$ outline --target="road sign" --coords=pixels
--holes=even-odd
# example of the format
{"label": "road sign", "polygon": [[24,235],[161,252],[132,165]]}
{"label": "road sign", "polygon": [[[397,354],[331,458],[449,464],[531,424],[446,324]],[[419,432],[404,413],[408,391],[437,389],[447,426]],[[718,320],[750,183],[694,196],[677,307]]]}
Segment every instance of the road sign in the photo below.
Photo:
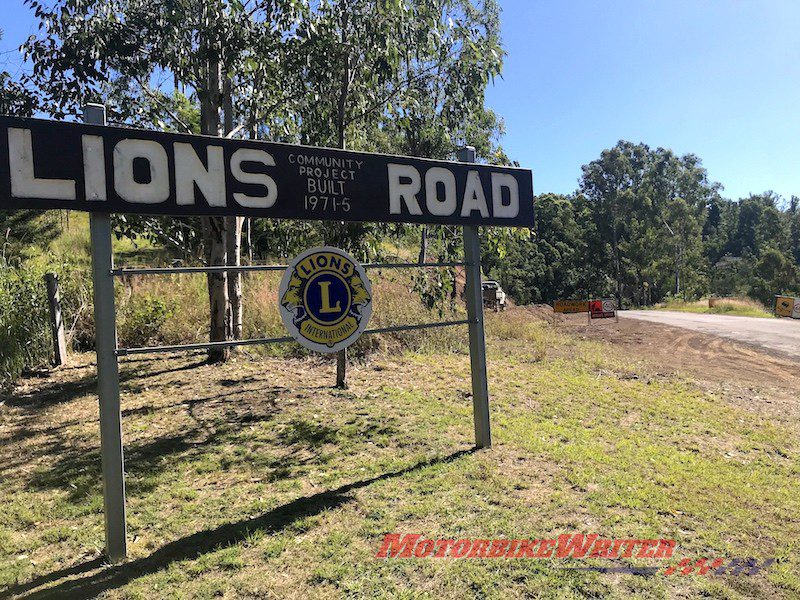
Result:
{"label": "road sign", "polygon": [[244,215],[279,218],[473,225],[533,226],[532,174],[529,170],[385,155],[248,140],[222,138],[0,116],[0,209],[67,209],[109,213],[130,213],[176,215]]}
{"label": "road sign", "polygon": [[798,298],[794,300],[793,310],[791,316],[796,319],[800,319],[800,298]]}
{"label": "road sign", "polygon": [[556,300],[553,306],[554,313],[586,313],[589,309],[589,300]]}
{"label": "road sign", "polygon": [[302,253],[295,258],[284,273],[279,290],[279,308],[284,325],[293,337],[306,348],[325,353],[336,352],[354,343],[365,329],[372,312],[372,299],[370,283],[362,266],[344,251],[331,247],[316,247]]}
{"label": "road sign", "polygon": [[[216,348],[283,342],[293,338],[313,349],[332,353],[354,342],[364,332],[371,313],[371,287],[362,267],[343,251],[329,247],[315,248],[299,256],[286,271],[279,292],[281,316],[292,337],[213,341],[194,344],[126,349],[117,347],[113,278],[127,271],[113,268],[111,212],[171,215],[240,215],[340,221],[385,221],[463,225],[467,320],[402,325],[371,331],[377,332],[468,324],[475,438],[477,448],[491,448],[490,418],[481,287],[481,253],[478,225],[531,226],[533,219],[532,174],[525,170],[474,164],[475,149],[469,146],[458,151],[462,164],[253,141],[182,135],[107,127],[103,105],[85,105],[85,125],[0,116],[0,209],[70,209],[90,212],[103,491],[107,558],[117,563],[127,556],[124,458],[117,358],[128,354]],[[179,267],[179,272],[241,271],[240,266]],[[139,269],[139,274],[164,274],[174,269]],[[414,267],[447,266],[443,263],[426,263]]]}
{"label": "road sign", "polygon": [[616,315],[616,301],[612,299],[605,299],[601,300],[591,300],[589,303],[589,311],[592,319],[607,318],[614,318]]}
{"label": "road sign", "polygon": [[776,296],[775,307],[775,315],[781,317],[793,317],[793,309],[795,305],[795,298],[786,296]]}

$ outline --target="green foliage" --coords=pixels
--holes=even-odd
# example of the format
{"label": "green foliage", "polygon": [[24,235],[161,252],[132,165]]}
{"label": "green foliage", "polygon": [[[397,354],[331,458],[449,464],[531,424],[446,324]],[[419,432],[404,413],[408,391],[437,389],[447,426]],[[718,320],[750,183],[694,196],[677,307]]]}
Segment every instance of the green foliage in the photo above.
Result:
{"label": "green foliage", "polygon": [[485,267],[491,278],[499,280],[506,291],[519,303],[524,304],[544,302],[555,298],[576,297],[585,297],[589,286],[588,276],[589,272],[585,267],[587,256],[586,229],[589,225],[584,202],[580,199],[548,194],[536,198],[536,224],[524,238],[507,241],[507,254],[503,256],[496,252],[488,252],[485,261]]}
{"label": "green foliage", "polygon": [[143,296],[137,296],[128,303],[124,316],[119,324],[118,331],[120,343],[128,347],[146,345],[161,332],[163,327],[167,321],[175,312],[176,298],[165,299],[148,294]]}
{"label": "green foliage", "polygon": [[800,279],[798,275],[798,265],[794,263],[792,255],[769,246],[761,254],[757,262],[754,277],[750,284],[749,296],[759,300],[765,305],[771,305],[776,294],[794,293],[800,290]]}
{"label": "green foliage", "polygon": [[584,166],[579,194],[567,197],[546,194],[536,199],[536,224],[527,238],[510,239],[506,244],[507,256],[491,251],[485,261],[491,273],[519,303],[550,302],[558,298],[617,295],[624,304],[649,305],[670,298],[694,299],[708,294],[750,296],[769,306],[775,293],[800,293],[800,200],[793,198],[788,210],[780,210],[780,198],[770,192],[733,202],[720,197],[718,184],[709,182],[699,159],[695,155],[676,156],[669,151],[623,141],[610,150],[603,151],[599,159]]}
{"label": "green foliage", "polygon": [[0,268],[0,349],[0,386],[7,388],[22,372],[27,365],[45,365],[53,347],[48,344],[50,337],[47,314],[47,308],[44,284],[38,273],[27,270],[6,268]]}
{"label": "green foliage", "polygon": [[[38,98],[29,88],[19,81],[15,81],[9,73],[5,71],[0,71],[0,115],[30,116],[34,114],[40,105]],[[3,39],[3,32],[0,28],[0,39]]]}
{"label": "green foliage", "polygon": [[[139,127],[218,134],[207,127],[229,97],[226,128],[240,136],[442,158],[452,157],[455,148],[469,141],[486,161],[510,162],[496,141],[502,130],[502,120],[482,106],[486,86],[500,71],[504,54],[500,40],[499,6],[495,0],[413,0],[400,2],[284,0],[250,5],[219,0],[192,0],[180,3],[146,3],[133,0],[91,2],[25,0],[40,21],[48,23],[47,34],[30,38],[24,49],[34,68],[26,83],[37,87],[45,110],[54,116],[77,115],[85,101],[105,101],[109,106],[109,120]],[[254,227],[253,250],[256,255],[284,255],[296,242],[306,246],[317,241],[342,247],[365,259],[374,259],[387,227],[374,224],[315,223],[298,225],[280,221]],[[143,216],[115,219],[117,234],[135,239],[138,235],[169,247],[189,247],[186,258],[202,255],[204,241],[196,222]]]}
{"label": "green foliage", "polygon": [[49,245],[59,234],[59,226],[58,211],[49,211],[45,213],[35,210],[19,210],[15,211],[0,211],[0,265],[18,265],[29,255],[32,248],[47,249]]}
{"label": "green foliage", "polygon": [[90,312],[89,299],[91,281],[86,275],[68,264],[40,266],[30,261],[21,267],[0,266],[0,356],[0,389],[8,388],[25,368],[38,368],[46,366],[53,358],[53,343],[49,321],[49,310],[43,276],[48,271],[58,273],[62,300],[62,311],[67,330],[68,340],[76,344],[82,341],[74,336],[73,325],[79,322],[85,323]]}

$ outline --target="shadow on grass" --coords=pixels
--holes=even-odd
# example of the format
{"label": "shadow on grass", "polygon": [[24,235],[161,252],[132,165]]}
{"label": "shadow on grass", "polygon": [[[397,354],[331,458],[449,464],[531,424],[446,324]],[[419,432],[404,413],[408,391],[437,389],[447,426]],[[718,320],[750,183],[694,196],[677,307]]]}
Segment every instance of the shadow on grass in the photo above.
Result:
{"label": "shadow on grass", "polygon": [[[177,408],[185,409],[196,425],[185,430],[178,436],[169,436],[149,443],[156,449],[150,452],[146,446],[126,445],[126,467],[138,475],[150,475],[161,457],[187,452],[220,441],[221,437],[235,433],[235,427],[273,419],[279,411],[277,399],[291,391],[317,391],[322,387],[310,386],[291,389],[277,386],[263,386],[243,389],[161,405],[148,405],[122,410],[124,430],[126,419],[139,417]],[[30,484],[38,488],[62,488],[68,490],[72,501],[85,497],[92,487],[97,487],[100,467],[99,448],[76,449],[70,441],[62,436],[63,431],[83,421],[75,420],[48,427],[39,427],[35,411],[26,418],[26,423],[18,426],[19,431],[0,437],[1,444],[15,444],[35,436],[55,436],[47,445],[37,445],[38,451],[28,450],[23,456],[0,463],[0,476],[33,462],[44,455],[59,456],[58,462],[47,473],[35,473]],[[284,443],[312,448],[333,440],[335,432],[313,424],[294,420]],[[228,410],[221,421],[204,417],[201,411],[258,393],[260,401],[248,410]],[[230,406],[239,406],[234,402]]]}
{"label": "shadow on grass", "polygon": [[[194,426],[183,429],[180,433],[156,438],[144,443],[134,443],[125,446],[125,467],[128,474],[127,490],[131,497],[150,492],[158,485],[155,476],[165,469],[171,468],[178,456],[183,462],[198,459],[224,442],[234,440],[243,425],[273,420],[279,411],[274,401],[262,403],[260,411],[254,413],[250,410],[226,413],[224,418],[206,419],[196,413],[196,408],[220,399],[216,397],[191,400],[184,403],[194,421]],[[79,503],[92,494],[100,493],[101,470],[100,449],[95,447],[90,450],[72,447],[66,440],[47,447],[48,453],[60,455],[54,465],[48,469],[34,472],[30,478],[28,485],[36,490],[61,489],[69,492],[68,500],[73,503]]]}
{"label": "shadow on grass", "polygon": [[[89,374],[79,379],[72,381],[58,381],[39,387],[31,393],[6,395],[0,397],[7,405],[37,411],[49,405],[66,403],[91,393],[96,393],[97,377],[93,367]],[[202,360],[154,371],[146,370],[154,363],[152,359],[145,361],[137,361],[131,367],[125,363],[120,364],[120,384],[126,392],[125,384],[138,379],[145,379],[167,374],[193,369],[206,365],[208,361]]]}
{"label": "shadow on grass", "polygon": [[402,476],[433,465],[451,462],[475,452],[475,448],[455,452],[446,456],[429,459],[403,469],[344,485],[335,489],[300,498],[272,510],[260,516],[220,526],[216,528],[195,533],[170,543],[146,557],[138,559],[116,566],[110,566],[88,576],[63,582],[45,590],[31,591],[36,588],[71,576],[94,570],[99,566],[97,559],[43,576],[0,592],[0,598],[20,597],[33,599],[44,598],[62,598],[79,599],[92,598],[107,591],[120,587],[137,578],[154,573],[176,562],[195,559],[213,550],[242,542],[255,532],[261,531],[267,534],[278,533],[299,519],[315,515],[353,501],[352,492],[378,482]]}

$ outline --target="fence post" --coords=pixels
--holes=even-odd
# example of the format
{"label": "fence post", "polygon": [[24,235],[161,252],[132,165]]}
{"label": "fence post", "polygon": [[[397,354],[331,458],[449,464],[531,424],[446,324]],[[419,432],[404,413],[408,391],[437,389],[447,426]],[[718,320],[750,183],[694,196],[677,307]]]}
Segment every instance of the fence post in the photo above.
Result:
{"label": "fence post", "polygon": [[[113,265],[111,220],[109,214],[91,212],[90,217],[90,230],[92,258],[93,289],[100,424],[102,473],[103,480],[106,552],[110,562],[121,562],[127,556],[124,462],[122,439],[118,360],[115,352],[117,346],[116,335],[114,285],[112,273]],[[88,104],[84,108],[84,120],[87,124],[106,125],[106,114],[104,105]]]}
{"label": "fence post", "polygon": [[[491,439],[489,401],[487,375],[481,271],[480,240],[477,226],[463,226],[465,260],[466,290],[466,304],[469,323],[469,340],[475,437],[477,448],[490,448],[492,444]],[[471,163],[475,162],[475,147],[468,146],[458,151],[458,161]]]}
{"label": "fence post", "polygon": [[54,273],[45,273],[44,280],[46,285],[52,334],[54,345],[54,366],[61,366],[66,363],[67,353],[65,331],[62,314],[58,281],[58,276]]}

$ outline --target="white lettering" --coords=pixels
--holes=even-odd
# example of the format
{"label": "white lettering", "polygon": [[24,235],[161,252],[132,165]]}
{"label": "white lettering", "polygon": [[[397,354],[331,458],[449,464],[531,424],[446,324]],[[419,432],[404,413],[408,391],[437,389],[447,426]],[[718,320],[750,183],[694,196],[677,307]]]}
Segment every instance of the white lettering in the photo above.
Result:
{"label": "white lettering", "polygon": [[207,146],[207,159],[208,169],[205,168],[191,144],[177,142],[173,144],[175,161],[176,200],[178,205],[191,205],[195,203],[195,183],[199,188],[209,205],[222,207],[226,206],[226,198],[224,156],[223,148],[219,146]]}
{"label": "white lettering", "polygon": [[104,141],[101,136],[87,135],[82,135],[82,147],[84,167],[84,187],[86,200],[91,201],[107,201],[105,161],[104,156]]}
{"label": "white lettering", "polygon": [[62,179],[45,179],[36,177],[34,171],[32,140],[31,129],[8,128],[9,162],[11,182],[11,195],[18,198],[31,198],[65,200],[76,200],[76,185],[74,180]]}
{"label": "white lettering", "polygon": [[[167,154],[163,147],[156,141],[132,139],[126,139],[118,142],[113,151],[114,177],[114,186],[119,196],[129,202],[147,204],[159,203],[167,200],[170,193],[170,187]],[[136,158],[148,160],[150,175],[150,181],[146,183],[135,182],[133,167]]]}
{"label": "white lettering", "polygon": [[[428,210],[432,215],[443,216],[451,215],[456,211],[457,205],[455,177],[451,171],[445,168],[439,167],[433,167],[428,169],[425,175],[426,195],[426,205]],[[438,183],[442,183],[444,187],[444,199],[439,199],[438,192]]]}
{"label": "white lettering", "polygon": [[478,171],[472,170],[468,172],[461,213],[461,217],[469,217],[473,211],[479,210],[482,217],[489,217],[489,213],[484,192],[481,183]]}
{"label": "white lettering", "polygon": [[[401,214],[403,201],[405,203],[409,213],[415,215],[421,215],[422,211],[416,198],[416,194],[421,190],[421,178],[419,173],[413,166],[389,163],[388,168],[389,190],[389,204],[390,214]],[[410,183],[400,183],[401,176],[410,179]]]}
{"label": "white lettering", "polygon": [[[519,210],[519,193],[517,180],[512,175],[505,173],[491,173],[492,190],[493,216],[503,218],[514,218],[518,216]],[[505,206],[502,202],[502,192],[503,188],[509,189],[509,204]]]}
{"label": "white lettering", "polygon": [[240,205],[249,208],[271,208],[277,200],[278,191],[276,183],[270,176],[260,173],[249,173],[242,170],[241,166],[242,162],[255,162],[270,166],[275,166],[275,161],[269,153],[261,150],[245,148],[241,148],[234,153],[231,158],[231,171],[234,177],[241,183],[264,185],[267,192],[265,196],[251,196],[241,193],[234,193],[233,197]]}

